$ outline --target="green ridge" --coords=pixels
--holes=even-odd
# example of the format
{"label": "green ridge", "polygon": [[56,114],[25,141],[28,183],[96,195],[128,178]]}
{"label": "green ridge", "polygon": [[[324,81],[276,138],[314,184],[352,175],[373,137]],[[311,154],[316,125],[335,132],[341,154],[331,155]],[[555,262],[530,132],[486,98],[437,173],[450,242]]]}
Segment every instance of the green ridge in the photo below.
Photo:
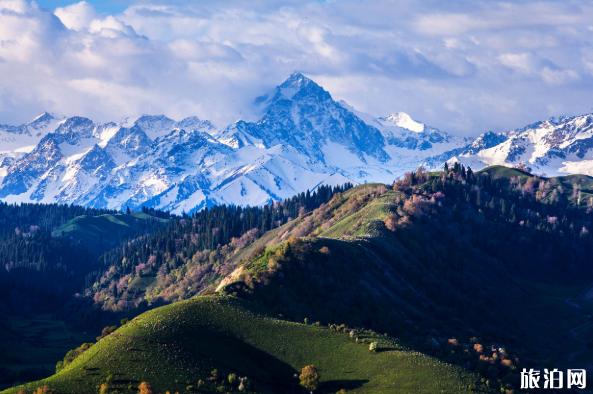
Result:
{"label": "green ridge", "polygon": [[[251,303],[232,297],[204,296],[177,303],[146,312],[94,345],[60,373],[45,380],[6,390],[2,394],[16,394],[21,388],[30,391],[41,385],[47,385],[56,393],[98,393],[97,386],[106,381],[109,374],[114,377],[112,388],[124,393],[130,384],[136,387],[143,381],[149,382],[158,393],[170,392],[189,393],[188,386],[193,386],[197,392],[214,392],[221,383],[207,380],[215,368],[224,376],[234,372],[239,377],[247,376],[254,384],[253,392],[270,393],[283,392],[291,387],[298,387],[298,379],[294,377],[304,366],[313,364],[319,368],[321,376],[320,393],[334,393],[344,388],[349,393],[470,393],[469,385],[476,387],[477,375],[405,348],[393,339],[367,333],[360,334],[358,338],[379,343],[379,351],[371,354],[368,344],[356,343],[347,333],[334,331],[327,328],[289,322],[266,316],[265,312]],[[227,384],[223,392],[238,390]],[[197,390],[200,379],[205,384]]]}

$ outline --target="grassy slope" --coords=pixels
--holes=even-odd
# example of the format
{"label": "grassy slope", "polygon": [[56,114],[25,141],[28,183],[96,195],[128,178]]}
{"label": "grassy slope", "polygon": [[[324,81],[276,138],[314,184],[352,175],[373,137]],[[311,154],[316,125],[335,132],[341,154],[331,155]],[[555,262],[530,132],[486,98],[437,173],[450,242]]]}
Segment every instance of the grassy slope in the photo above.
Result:
{"label": "grassy slope", "polygon": [[303,218],[298,218],[277,228],[267,232],[251,244],[241,249],[232,257],[232,261],[237,262],[248,260],[252,253],[259,247],[263,245],[269,246],[279,244],[283,239],[287,239],[283,235],[290,232],[303,221]]}
{"label": "grassy slope", "polygon": [[[379,300],[392,303],[394,310],[408,315],[413,314],[428,323],[434,315],[425,308],[426,300],[414,290],[418,278],[435,276],[433,268],[415,259],[425,253],[438,256],[439,250],[433,241],[403,243],[394,236],[374,234],[373,221],[383,221],[391,212],[391,203],[398,194],[392,190],[365,203],[357,210],[341,215],[334,215],[335,220],[329,228],[320,232],[313,245],[313,250],[319,250],[325,246],[331,251],[331,258],[320,257],[318,253],[311,256],[311,263],[317,267],[324,266],[328,268],[315,271],[324,279],[330,274],[335,280],[352,289],[359,283],[372,284],[373,291]],[[504,313],[486,306],[486,312],[497,313],[506,317],[497,321],[497,331],[518,334],[510,339],[508,344],[529,349],[530,356],[542,359],[551,358],[561,362],[567,352],[572,353],[583,349],[583,344],[568,333],[571,328],[578,327],[585,319],[565,303],[567,298],[581,305],[583,314],[593,315],[592,303],[580,303],[579,298],[585,289],[579,284],[562,284],[531,280],[511,275],[500,265],[478,260],[466,265],[464,269],[469,272],[474,281],[479,283],[483,294],[490,294],[500,306],[504,306]],[[249,247],[241,255],[248,256],[261,244],[265,244],[273,251],[279,247],[280,235],[288,231],[282,239],[287,239],[306,218],[301,218],[300,222],[284,226],[262,237],[257,244]],[[284,283],[281,293],[269,297],[285,297],[294,303],[302,302],[304,290]],[[514,169],[499,166],[486,169],[495,178],[517,176],[527,179],[530,175]],[[350,199],[371,189],[371,185],[362,185],[345,192],[343,206],[347,206]],[[245,266],[252,272],[266,270],[267,258],[261,257]],[[576,355],[574,361],[582,361],[593,353],[590,349]],[[462,322],[448,324],[458,329],[467,328]],[[592,338],[584,326],[581,338]],[[442,334],[460,335],[456,333],[439,328]],[[312,312],[318,305],[308,305]]]}
{"label": "grassy slope", "polygon": [[99,245],[98,244],[101,237],[108,247],[108,244],[117,242],[122,236],[129,236],[134,234],[134,222],[141,220],[155,220],[164,223],[168,220],[153,217],[140,212],[135,212],[130,215],[122,214],[111,214],[96,216],[80,216],[71,220],[54,230],[52,234],[59,235],[63,234],[81,241],[91,247]]}
{"label": "grassy slope", "polygon": [[[267,232],[254,242],[246,247],[240,250],[233,256],[232,261],[238,262],[247,260],[257,248],[263,245],[270,247],[277,245],[288,238],[297,227],[303,223],[310,214],[302,218],[298,218],[276,229]],[[340,238],[347,228],[345,223],[350,221],[353,225],[359,222],[364,218],[367,222],[374,219],[382,220],[389,213],[385,209],[386,202],[383,200],[372,202],[373,207],[368,211],[366,205],[354,218],[350,215],[344,218],[344,222],[338,224],[334,224],[329,230],[319,235],[324,237]],[[378,186],[380,184],[366,184],[350,189],[344,193],[344,198],[347,199],[360,193],[365,189]],[[363,230],[358,228],[356,235],[364,235]]]}
{"label": "grassy slope", "polygon": [[[457,393],[470,392],[468,385],[476,385],[476,375],[404,348],[395,341],[385,337],[375,338],[383,349],[376,354],[368,352],[368,345],[358,344],[349,339],[349,334],[331,331],[327,328],[310,326],[269,318],[253,304],[231,297],[205,296],[173,304],[144,313],[95,345],[60,373],[42,382],[27,384],[26,389],[30,390],[43,383],[48,385],[58,393],[97,393],[96,386],[104,381],[109,374],[114,374],[119,389],[144,381],[151,383],[159,393],[167,391],[185,393],[189,384],[196,386],[199,379],[206,381],[214,367],[225,375],[231,373],[249,377],[255,384],[255,391],[266,393],[283,391],[299,382],[293,375],[306,365],[315,364],[320,370],[322,382],[319,393],[333,393],[343,388],[353,393]],[[213,392],[216,384],[207,382],[202,392]],[[19,388],[12,388],[2,394],[15,394]]]}

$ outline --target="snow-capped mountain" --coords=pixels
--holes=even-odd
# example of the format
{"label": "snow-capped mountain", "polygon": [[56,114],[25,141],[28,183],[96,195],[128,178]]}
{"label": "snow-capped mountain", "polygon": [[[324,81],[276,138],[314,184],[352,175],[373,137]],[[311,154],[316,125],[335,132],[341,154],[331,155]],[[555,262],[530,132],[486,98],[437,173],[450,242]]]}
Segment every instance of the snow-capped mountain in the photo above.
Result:
{"label": "snow-capped mountain", "polygon": [[593,175],[593,114],[552,119],[532,124],[524,128],[497,134],[490,132],[481,135],[469,146],[449,161],[459,161],[476,169],[480,169],[490,165],[497,165],[512,166],[522,163],[531,168],[536,173],[544,173],[551,176],[569,173],[577,174]]}
{"label": "snow-capped mountain", "polygon": [[227,203],[246,205],[258,205],[285,198],[322,184],[360,183],[377,181],[388,182],[422,164],[428,167],[437,167],[447,160],[467,150],[471,140],[456,137],[416,121],[400,111],[379,119],[357,111],[344,102],[335,102],[327,91],[301,74],[295,73],[269,95],[257,99],[264,113],[258,122],[239,121],[219,129],[207,121],[191,116],[178,122],[165,116],[143,116],[126,119],[118,123],[96,123],[84,117],[63,117],[45,113],[29,123],[18,127],[0,126],[0,200],[10,202],[55,202],[114,208],[148,206],[180,212],[189,212],[209,205]]}

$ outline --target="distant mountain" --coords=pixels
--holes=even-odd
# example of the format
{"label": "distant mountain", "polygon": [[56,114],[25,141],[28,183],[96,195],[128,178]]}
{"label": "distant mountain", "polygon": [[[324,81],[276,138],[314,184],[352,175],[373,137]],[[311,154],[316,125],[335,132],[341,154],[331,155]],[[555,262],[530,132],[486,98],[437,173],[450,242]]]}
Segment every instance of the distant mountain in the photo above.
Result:
{"label": "distant mountain", "polygon": [[190,117],[178,122],[163,115],[129,118],[117,123],[96,123],[84,117],[66,117],[45,113],[28,123],[20,126],[0,126],[0,199],[7,202],[51,202],[70,203],[99,208],[114,208],[147,206],[181,213],[219,204],[259,205],[288,197],[323,184],[389,182],[422,164],[430,168],[436,167],[465,150],[472,140],[456,137],[416,121],[405,113],[395,113],[383,118],[376,118],[357,111],[344,102],[337,102],[320,85],[296,72],[269,95],[257,99],[264,111],[258,122],[239,121],[223,128],[217,128],[206,120]]}
{"label": "distant mountain", "polygon": [[469,146],[450,160],[459,161],[476,169],[480,169],[490,165],[497,165],[512,166],[523,163],[537,173],[544,173],[548,175],[577,174],[593,175],[593,113],[584,116],[565,117],[538,122],[519,129],[497,134],[490,132],[481,135]]}

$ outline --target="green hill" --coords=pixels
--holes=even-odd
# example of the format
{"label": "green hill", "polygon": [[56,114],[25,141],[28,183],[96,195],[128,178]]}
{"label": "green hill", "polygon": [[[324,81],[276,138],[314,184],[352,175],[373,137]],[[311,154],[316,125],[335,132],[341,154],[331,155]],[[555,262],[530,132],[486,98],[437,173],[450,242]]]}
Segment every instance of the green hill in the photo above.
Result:
{"label": "green hill", "polygon": [[[480,385],[477,375],[407,349],[394,339],[365,332],[357,333],[358,343],[347,333],[323,327],[288,322],[269,317],[257,306],[233,297],[204,296],[166,306],[144,313],[94,345],[61,372],[41,382],[32,383],[24,386],[29,392],[41,385],[47,385],[56,393],[97,393],[97,386],[105,382],[109,375],[113,375],[111,389],[126,393],[129,385],[136,386],[146,380],[159,393],[215,392],[227,375],[233,373],[240,377],[248,377],[254,384],[252,391],[260,393],[277,393],[299,388],[296,376],[305,365],[314,365],[320,370],[321,380],[319,393],[334,393],[344,388],[349,393],[465,393]],[[370,353],[368,342],[378,342],[378,352]],[[222,376],[218,381],[210,380],[214,368]],[[231,386],[227,383],[222,392],[237,391],[237,385]],[[3,392],[3,394],[16,394],[21,388],[17,387]]]}
{"label": "green hill", "polygon": [[[516,189],[519,184],[524,190],[526,186],[530,184],[534,193],[540,191],[542,197],[538,199],[543,203],[548,204],[560,203],[569,208],[577,207],[582,208],[593,207],[593,177],[585,175],[580,175],[576,174],[570,175],[553,177],[537,176],[533,174],[513,168],[498,165],[487,167],[477,173],[488,173],[493,180],[497,181],[499,186],[508,190],[512,189]],[[515,181],[511,181],[514,177]]]}
{"label": "green hill", "polygon": [[60,236],[71,237],[80,241],[93,250],[104,250],[114,246],[125,237],[129,237],[139,233],[144,233],[150,230],[168,222],[167,219],[158,218],[139,212],[134,212],[131,214],[109,214],[97,216],[89,216],[85,215],[74,218],[59,227],[51,233],[55,236]]}

